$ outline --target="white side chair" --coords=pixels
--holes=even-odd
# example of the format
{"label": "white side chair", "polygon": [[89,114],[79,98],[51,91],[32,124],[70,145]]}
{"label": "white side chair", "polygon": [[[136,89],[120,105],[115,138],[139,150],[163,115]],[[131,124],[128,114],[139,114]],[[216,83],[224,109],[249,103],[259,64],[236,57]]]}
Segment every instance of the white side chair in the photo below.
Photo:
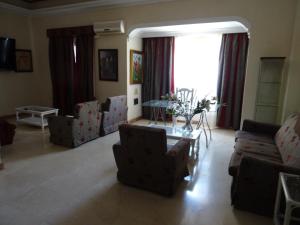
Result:
{"label": "white side chair", "polygon": [[186,102],[190,102],[191,107],[193,105],[194,95],[194,89],[182,88],[176,88],[176,93],[177,99],[178,97],[181,101]]}
{"label": "white side chair", "polygon": [[[192,107],[194,102],[193,103],[194,99],[194,89],[192,88],[193,89],[183,88],[176,88],[176,93],[175,93],[178,99],[185,103],[189,102],[188,103],[188,104],[191,108]],[[175,119],[175,124],[173,121],[173,127],[177,122],[177,116]],[[174,120],[173,117],[172,120]]]}

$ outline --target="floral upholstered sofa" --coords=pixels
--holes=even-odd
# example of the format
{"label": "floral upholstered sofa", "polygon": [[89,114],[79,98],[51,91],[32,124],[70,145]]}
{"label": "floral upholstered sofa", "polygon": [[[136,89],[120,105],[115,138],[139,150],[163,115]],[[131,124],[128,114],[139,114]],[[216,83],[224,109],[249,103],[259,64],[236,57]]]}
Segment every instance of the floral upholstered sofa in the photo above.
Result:
{"label": "floral upholstered sofa", "polygon": [[69,147],[75,147],[94,139],[99,137],[100,130],[101,116],[101,112],[99,112],[99,106],[98,101],[89,101],[91,102],[78,103],[75,107],[74,117],[62,116],[52,116],[48,118],[48,123],[50,134],[50,141],[55,144],[64,146]]}
{"label": "floral upholstered sofa", "polygon": [[282,126],[260,123],[248,120],[244,121],[242,130],[236,133],[236,142],[229,166],[229,173],[233,178],[231,189],[231,198],[233,206],[236,208],[249,211],[263,215],[271,216],[273,213],[277,188],[279,172],[283,172],[295,174],[300,174],[300,118],[299,114],[293,114],[284,122]]}
{"label": "floral upholstered sofa", "polygon": [[113,132],[117,131],[120,124],[127,123],[127,113],[128,109],[127,104],[127,97],[126,95],[122,95],[120,96],[116,96],[107,98],[106,102],[101,104],[101,111],[103,116],[101,126],[100,135],[103,136]]}

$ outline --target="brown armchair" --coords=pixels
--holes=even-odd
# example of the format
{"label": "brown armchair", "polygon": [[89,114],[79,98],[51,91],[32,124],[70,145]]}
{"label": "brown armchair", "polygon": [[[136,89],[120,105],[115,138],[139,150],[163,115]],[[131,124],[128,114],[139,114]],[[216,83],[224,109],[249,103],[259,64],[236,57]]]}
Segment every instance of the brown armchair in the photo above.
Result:
{"label": "brown armchair", "polygon": [[0,119],[0,145],[7,145],[12,144],[15,133],[16,126],[7,122],[4,120]]}
{"label": "brown armchair", "polygon": [[169,196],[173,195],[175,193],[176,189],[185,176],[189,175],[187,167],[188,158],[188,154],[190,146],[190,141],[182,139],[172,146],[167,145],[166,131],[164,129],[160,129],[126,124],[119,125],[120,138],[120,142],[113,145],[113,150],[116,162],[118,168],[117,177],[119,181],[125,184]]}

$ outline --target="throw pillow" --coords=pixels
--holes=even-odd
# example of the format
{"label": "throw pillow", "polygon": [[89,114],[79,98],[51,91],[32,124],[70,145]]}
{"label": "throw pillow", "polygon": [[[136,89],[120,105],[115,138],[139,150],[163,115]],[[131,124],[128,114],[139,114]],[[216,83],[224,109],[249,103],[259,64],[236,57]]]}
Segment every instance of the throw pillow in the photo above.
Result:
{"label": "throw pillow", "polygon": [[280,153],[284,164],[286,165],[300,168],[300,138],[295,129],[298,121],[300,119],[299,114],[294,114],[290,116],[289,116],[277,133],[275,139],[275,141]]}

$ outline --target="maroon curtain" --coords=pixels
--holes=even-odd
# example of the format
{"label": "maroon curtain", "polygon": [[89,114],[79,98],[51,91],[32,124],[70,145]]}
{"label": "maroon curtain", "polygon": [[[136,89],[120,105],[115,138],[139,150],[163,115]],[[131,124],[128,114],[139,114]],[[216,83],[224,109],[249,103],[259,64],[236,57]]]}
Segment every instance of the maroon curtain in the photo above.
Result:
{"label": "maroon curtain", "polygon": [[[142,88],[142,102],[144,102],[155,99],[160,99],[161,96],[167,93],[174,92],[174,51],[175,37],[161,37],[157,38],[143,38],[143,46],[144,60],[143,62],[144,76]],[[150,112],[148,107],[143,107],[143,118],[150,118]]]}
{"label": "maroon curtain", "polygon": [[247,33],[237,33],[233,34],[224,34],[222,38],[219,60],[219,74],[217,90],[217,95],[219,106],[217,117],[217,126],[224,128],[228,128],[239,129],[240,125],[243,97],[244,86],[246,66],[248,46],[249,41]]}
{"label": "maroon curtain", "polygon": [[94,99],[93,74],[93,64],[94,34],[92,26],[87,26],[83,27],[61,28],[47,30],[47,34],[49,38],[49,61],[52,84],[53,102],[53,106],[59,109],[61,114],[73,114],[74,105],[79,102],[88,101]]}

